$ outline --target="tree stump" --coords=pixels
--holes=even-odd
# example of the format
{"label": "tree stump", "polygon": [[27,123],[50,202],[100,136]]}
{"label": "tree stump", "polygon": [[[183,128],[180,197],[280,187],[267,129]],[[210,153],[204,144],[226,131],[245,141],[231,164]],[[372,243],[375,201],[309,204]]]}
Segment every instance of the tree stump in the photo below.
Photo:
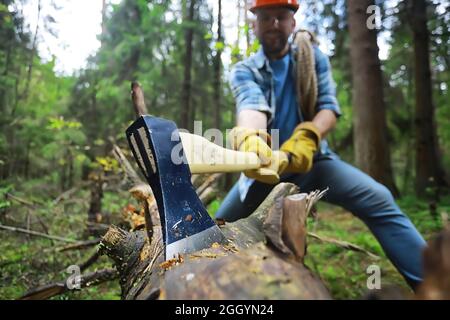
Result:
{"label": "tree stump", "polygon": [[152,225],[151,242],[145,231],[128,232],[112,226],[102,239],[100,246],[100,252],[109,256],[114,262],[119,273],[123,299],[197,299],[331,299],[329,292],[319,278],[314,275],[303,263],[303,257],[306,252],[306,232],[307,202],[312,200],[305,194],[299,194],[296,185],[283,183],[277,186],[255,212],[247,218],[236,222],[222,225],[221,229],[228,240],[228,244],[215,244],[210,248],[182,256],[168,261],[164,261],[164,250],[160,225]]}

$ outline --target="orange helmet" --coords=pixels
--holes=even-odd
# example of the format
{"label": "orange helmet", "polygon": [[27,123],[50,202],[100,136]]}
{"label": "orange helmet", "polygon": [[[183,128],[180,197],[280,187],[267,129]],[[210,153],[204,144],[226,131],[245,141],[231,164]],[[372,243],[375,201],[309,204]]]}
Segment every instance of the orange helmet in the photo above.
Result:
{"label": "orange helmet", "polygon": [[287,7],[293,9],[296,13],[297,9],[298,11],[299,5],[297,0],[253,0],[253,3],[249,10],[254,13],[256,9],[270,7],[280,6]]}

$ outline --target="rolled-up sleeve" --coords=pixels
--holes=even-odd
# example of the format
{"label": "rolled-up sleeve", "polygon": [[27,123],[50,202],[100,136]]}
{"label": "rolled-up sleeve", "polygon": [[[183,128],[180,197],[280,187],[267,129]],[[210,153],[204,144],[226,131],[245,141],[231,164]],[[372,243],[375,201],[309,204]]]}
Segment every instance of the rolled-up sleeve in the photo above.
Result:
{"label": "rolled-up sleeve", "polygon": [[237,63],[232,69],[229,76],[229,82],[236,104],[237,113],[243,110],[254,110],[264,112],[271,115],[272,111],[266,99],[260,86],[256,82],[253,74],[250,68],[241,63]]}
{"label": "rolled-up sleeve", "polygon": [[332,110],[339,118],[342,114],[336,96],[336,85],[332,77],[332,72],[331,65],[329,59],[318,47],[314,47],[315,52],[316,64],[316,69],[318,84],[318,96],[317,100],[316,111],[318,112],[322,110]]}

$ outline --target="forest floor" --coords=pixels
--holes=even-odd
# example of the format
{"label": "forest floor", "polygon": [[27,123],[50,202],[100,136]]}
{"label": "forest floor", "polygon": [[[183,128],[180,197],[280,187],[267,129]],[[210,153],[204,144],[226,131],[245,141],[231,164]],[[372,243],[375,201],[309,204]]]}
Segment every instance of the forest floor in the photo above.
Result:
{"label": "forest floor", "polygon": [[[346,250],[335,245],[308,238],[308,251],[305,264],[323,280],[335,299],[359,299],[368,293],[367,284],[368,275],[367,268],[374,264],[380,266],[382,287],[397,286],[408,292],[409,290],[402,278],[386,257],[377,241],[361,221],[342,209],[320,202],[317,208],[317,218],[308,220],[308,230],[321,236],[353,243],[382,258],[377,260],[364,253]],[[0,299],[16,299],[32,288],[55,281],[61,281],[69,276],[67,269],[70,265],[76,265],[87,260],[96,250],[95,245],[84,250],[58,251],[65,243],[9,231],[0,230]],[[89,190],[80,190],[67,199],[55,204],[54,199],[36,198],[30,197],[28,193],[10,189],[0,189],[0,200],[7,191],[34,203],[31,207],[11,200],[0,202],[0,223],[21,227],[29,225],[31,230],[43,231],[42,224],[46,225],[49,234],[71,239],[84,240],[96,238],[86,234],[86,225],[89,197]],[[442,229],[446,214],[450,212],[450,196],[442,197],[436,207],[436,215],[431,216],[428,203],[418,200],[412,196],[406,196],[398,201],[399,205],[410,217],[427,240]],[[99,285],[65,293],[51,299],[120,299],[120,289],[117,279]],[[105,191],[103,201],[103,210],[106,214],[105,224],[123,224],[122,211],[130,203],[136,205],[127,192]],[[111,261],[104,256],[85,271],[92,271],[112,267]],[[210,212],[214,212],[220,202],[215,200],[209,208]],[[42,223],[38,221],[37,216],[41,219]]]}

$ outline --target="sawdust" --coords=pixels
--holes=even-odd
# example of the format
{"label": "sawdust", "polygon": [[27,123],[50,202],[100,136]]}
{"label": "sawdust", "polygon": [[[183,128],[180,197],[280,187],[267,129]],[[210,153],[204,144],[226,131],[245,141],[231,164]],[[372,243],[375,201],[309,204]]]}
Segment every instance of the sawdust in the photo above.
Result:
{"label": "sawdust", "polygon": [[224,245],[223,248],[228,251],[232,253],[236,253],[240,251],[239,250],[233,242],[229,241],[228,244]]}
{"label": "sawdust", "polygon": [[212,248],[217,249],[223,247],[218,243],[216,242],[212,244],[211,247]]}
{"label": "sawdust", "polygon": [[190,258],[205,258],[214,259],[218,257],[223,257],[228,255],[224,254],[217,253],[211,253],[205,252],[207,253],[202,253],[192,254],[191,253]]}
{"label": "sawdust", "polygon": [[215,221],[216,225],[220,227],[225,226],[226,223],[224,219],[222,219],[216,218]]}
{"label": "sawdust", "polygon": [[178,257],[173,259],[170,259],[165,261],[160,264],[159,265],[161,269],[168,270],[172,268],[173,266],[181,264],[184,262],[184,258],[182,255],[178,255]]}
{"label": "sawdust", "polygon": [[150,255],[150,245],[148,237],[146,237],[146,242],[142,249],[140,253],[140,261],[143,261],[147,259]]}
{"label": "sawdust", "polygon": [[145,218],[144,209],[140,209],[140,210],[134,207],[134,206],[130,204],[123,208],[122,213],[123,218],[130,226],[132,231],[141,229],[145,227]]}

